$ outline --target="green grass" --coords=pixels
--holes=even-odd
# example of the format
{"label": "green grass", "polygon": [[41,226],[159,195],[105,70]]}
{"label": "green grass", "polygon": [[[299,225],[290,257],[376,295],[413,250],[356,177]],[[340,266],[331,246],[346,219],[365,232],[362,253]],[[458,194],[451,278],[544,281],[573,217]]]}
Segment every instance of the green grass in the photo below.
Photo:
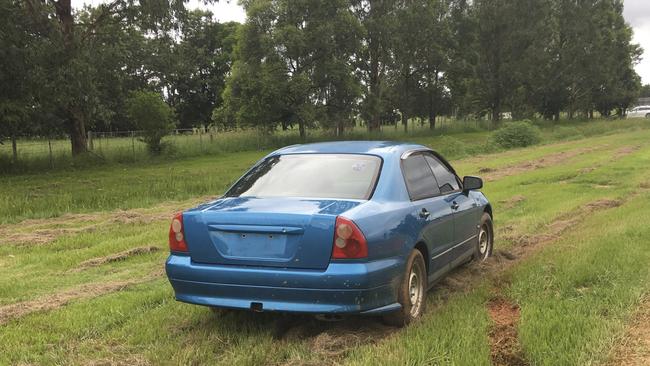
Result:
{"label": "green grass", "polygon": [[[185,200],[192,197],[221,194],[250,165],[270,150],[227,153],[181,159],[172,159],[137,163],[129,165],[121,164],[97,165],[81,169],[53,171],[18,175],[0,176],[0,224],[9,223],[31,218],[46,218],[72,212],[90,212],[145,207],[171,200]],[[431,146],[449,159],[456,159],[472,156],[483,156],[482,167],[494,168],[498,163],[507,164],[534,158],[546,153],[561,151],[569,146],[589,147],[592,140],[576,140],[557,145],[543,146],[528,153],[515,150],[500,155],[499,159],[491,162],[489,158],[494,149],[487,145],[489,132],[470,132],[439,136],[411,136],[406,140]],[[646,121],[598,121],[586,124],[578,124],[573,128],[585,131],[597,130],[602,137],[595,140],[602,145],[607,144],[610,135],[625,126],[628,130],[643,131],[650,126]],[[555,142],[551,137],[554,129],[548,128],[546,142]],[[472,168],[476,170],[480,167],[475,164]],[[602,130],[605,126],[610,130]]]}
{"label": "green grass", "polygon": [[[492,324],[485,305],[497,291],[522,307],[518,331],[525,358],[533,365],[588,364],[603,362],[644,293],[650,292],[650,231],[646,219],[650,206],[650,130],[641,129],[629,132],[601,131],[588,138],[574,139],[523,149],[477,155],[467,150],[459,152],[453,162],[460,174],[477,174],[481,168],[502,169],[555,156],[561,152],[582,152],[557,164],[502,177],[486,183],[484,191],[494,205],[498,249],[513,249],[519,243],[504,239],[504,234],[544,234],[547,224],[583,208],[587,203],[603,199],[624,199],[621,207],[594,211],[560,237],[505,271],[480,279],[464,290],[437,287],[429,293],[425,318],[404,330],[390,331],[371,320],[359,319],[330,324],[301,318],[281,339],[273,335],[287,320],[279,314],[230,312],[214,315],[205,308],[174,302],[170,286],[163,277],[94,298],[75,300],[57,309],[30,314],[0,325],[0,364],[85,364],[92,363],[215,364],[234,365],[328,363],[368,365],[383,364],[432,364],[481,365],[490,363],[489,331]],[[137,212],[160,213],[170,209],[170,200],[182,200],[180,206],[199,196],[220,194],[229,183],[265,152],[250,152],[201,157],[151,165],[107,166],[35,175],[18,175],[1,178],[2,233],[29,233],[50,228],[87,228],[63,233],[49,244],[0,243],[0,306],[38,299],[88,284],[145,278],[162,266],[166,253],[167,220],[110,222],[115,209],[144,208]],[[162,250],[79,271],[73,271],[84,261],[147,245],[156,245]],[[453,135],[466,146],[487,136],[479,132]],[[436,146],[449,137],[419,137],[415,141]],[[96,213],[83,219],[67,215],[52,221],[47,219],[70,213]],[[509,208],[506,201],[518,194],[524,200]],[[472,271],[472,266],[459,269],[454,276],[463,276]],[[639,149],[620,155],[621,149],[632,146]]]}
{"label": "green grass", "polygon": [[603,361],[618,334],[622,331],[630,309],[639,303],[642,295],[650,290],[650,243],[648,239],[650,232],[647,220],[638,214],[650,210],[648,202],[650,194],[643,194],[623,207],[595,215],[576,231],[569,234],[559,243],[511,273],[512,284],[507,293],[522,307],[522,321],[520,327],[520,337],[527,356],[534,364],[547,365],[597,363]]}
{"label": "green grass", "polygon": [[[93,135],[91,153],[83,157],[72,158],[70,150],[70,142],[65,139],[26,139],[18,141],[18,162],[13,164],[11,143],[0,144],[0,174],[18,174],[34,172],[88,169],[98,165],[131,164],[163,164],[172,159],[219,155],[250,151],[270,150],[284,146],[300,143],[339,140],[405,140],[417,142],[435,137],[446,137],[438,140],[437,149],[449,156],[457,158],[476,154],[497,151],[495,147],[487,144],[490,131],[496,127],[488,121],[464,121],[449,119],[438,120],[436,130],[431,130],[426,124],[410,123],[408,134],[404,132],[401,126],[383,126],[380,132],[368,133],[365,127],[359,126],[345,132],[343,136],[334,136],[331,131],[317,130],[309,130],[306,138],[300,138],[297,129],[278,131],[271,135],[262,135],[255,130],[243,130],[213,133],[206,132],[193,134],[183,133],[170,135],[164,139],[169,148],[162,156],[152,157],[147,151],[146,145],[135,136],[120,134]],[[567,120],[559,123],[543,121],[535,122],[542,127],[544,141],[548,142],[575,139],[587,136],[601,135],[614,132],[649,128],[650,124],[644,120]]]}

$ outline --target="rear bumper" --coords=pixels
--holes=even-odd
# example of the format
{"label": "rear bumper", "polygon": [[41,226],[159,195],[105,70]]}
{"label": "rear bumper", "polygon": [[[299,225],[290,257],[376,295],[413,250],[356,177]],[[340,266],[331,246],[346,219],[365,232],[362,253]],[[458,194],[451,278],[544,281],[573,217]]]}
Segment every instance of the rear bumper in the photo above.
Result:
{"label": "rear bumper", "polygon": [[166,271],[177,300],[194,304],[229,308],[308,313],[360,313],[375,314],[399,309],[397,302],[397,286],[403,264],[395,258],[364,263],[331,263],[325,271],[250,267],[193,263],[189,256],[171,254],[166,263]]}

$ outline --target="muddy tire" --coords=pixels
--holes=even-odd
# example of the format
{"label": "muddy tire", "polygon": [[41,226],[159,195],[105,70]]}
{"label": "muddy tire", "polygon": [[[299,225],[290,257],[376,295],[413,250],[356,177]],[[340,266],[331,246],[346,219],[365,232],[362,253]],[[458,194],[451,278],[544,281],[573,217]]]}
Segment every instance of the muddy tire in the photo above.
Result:
{"label": "muddy tire", "polygon": [[402,306],[401,310],[389,313],[383,316],[383,321],[387,324],[393,326],[402,327],[409,324],[413,321],[421,316],[424,311],[426,301],[427,281],[427,276],[426,267],[422,253],[418,250],[414,249],[409,256],[405,269],[404,275],[398,290],[398,301]]}
{"label": "muddy tire", "polygon": [[474,259],[480,261],[484,261],[492,255],[493,248],[494,234],[493,225],[491,216],[487,213],[483,213],[480,221],[478,237],[476,248],[474,256]]}

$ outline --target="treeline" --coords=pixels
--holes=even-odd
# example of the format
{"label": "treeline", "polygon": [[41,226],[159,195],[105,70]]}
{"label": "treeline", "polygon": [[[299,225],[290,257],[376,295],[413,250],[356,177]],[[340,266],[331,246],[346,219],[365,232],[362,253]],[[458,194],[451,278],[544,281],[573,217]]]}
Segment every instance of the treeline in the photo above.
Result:
{"label": "treeline", "polygon": [[74,151],[85,151],[85,130],[136,129],[124,110],[130,95],[139,90],[157,91],[174,110],[179,128],[212,125],[226,129],[249,126],[269,134],[279,128],[297,127],[303,137],[309,128],[325,128],[339,133],[354,125],[364,124],[371,131],[400,120],[405,129],[414,117],[428,122],[433,129],[439,116],[463,118],[536,118],[559,119],[562,112],[570,117],[623,114],[641,91],[640,79],[633,69],[642,52],[632,41],[632,31],[623,18],[623,1],[619,0],[272,0],[241,0],[248,16],[245,24],[215,22],[210,13],[185,9],[183,1],[116,0],[74,12],[68,0],[0,0],[0,63],[0,109],[3,134],[67,132],[71,137]]}
{"label": "treeline", "polygon": [[0,0],[0,137],[69,135],[71,139],[73,154],[87,151],[87,130],[102,131],[133,130],[141,129],[127,115],[129,101],[138,99],[138,92],[145,90],[159,93],[173,109],[178,128],[188,128],[209,123],[213,109],[222,104],[221,96],[232,62],[232,52],[237,42],[238,23],[217,23],[209,12],[187,10],[182,0],[160,1],[111,0],[97,6],[72,9],[70,0]]}

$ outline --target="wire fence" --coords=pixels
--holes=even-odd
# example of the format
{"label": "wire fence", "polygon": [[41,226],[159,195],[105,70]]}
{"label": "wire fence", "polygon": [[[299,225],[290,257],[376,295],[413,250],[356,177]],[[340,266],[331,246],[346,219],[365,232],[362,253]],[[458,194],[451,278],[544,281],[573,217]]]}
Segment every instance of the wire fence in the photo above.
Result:
{"label": "wire fence", "polygon": [[[334,136],[330,131],[318,130],[308,130],[307,138],[300,137],[297,127],[269,135],[261,133],[257,130],[218,131],[208,128],[176,129],[162,139],[165,146],[164,155],[174,157],[269,149],[309,141],[317,141],[343,139],[402,139],[411,136],[419,136],[457,131],[482,130],[489,128],[484,121],[454,121],[441,118],[434,133],[426,123],[410,123],[408,133],[404,133],[401,125],[393,125],[383,126],[381,133],[369,134],[365,127],[360,126],[346,131],[343,136]],[[84,159],[72,159],[71,144],[67,136],[33,137],[17,139],[14,151],[11,140],[5,139],[0,146],[0,172],[35,170],[44,170],[84,163]],[[152,158],[147,146],[143,141],[143,131],[119,131],[101,132],[89,131],[87,135],[88,157],[89,164],[101,160],[123,163],[145,161]]]}
{"label": "wire fence", "polygon": [[[0,145],[0,165],[4,166],[11,165],[23,166],[28,165],[39,165],[44,167],[55,168],[59,165],[68,164],[72,157],[71,144],[68,136],[42,137],[18,138],[14,149],[11,140],[7,139]],[[227,137],[234,137],[241,142],[245,140],[248,149],[263,148],[262,139],[252,132],[226,133],[213,131],[206,129],[177,129],[162,139],[168,154],[187,155],[195,155],[203,153],[224,151],[228,146]],[[150,158],[147,146],[143,141],[143,131],[120,131],[100,132],[88,131],[87,136],[87,147],[91,157],[119,162],[136,161]]]}

